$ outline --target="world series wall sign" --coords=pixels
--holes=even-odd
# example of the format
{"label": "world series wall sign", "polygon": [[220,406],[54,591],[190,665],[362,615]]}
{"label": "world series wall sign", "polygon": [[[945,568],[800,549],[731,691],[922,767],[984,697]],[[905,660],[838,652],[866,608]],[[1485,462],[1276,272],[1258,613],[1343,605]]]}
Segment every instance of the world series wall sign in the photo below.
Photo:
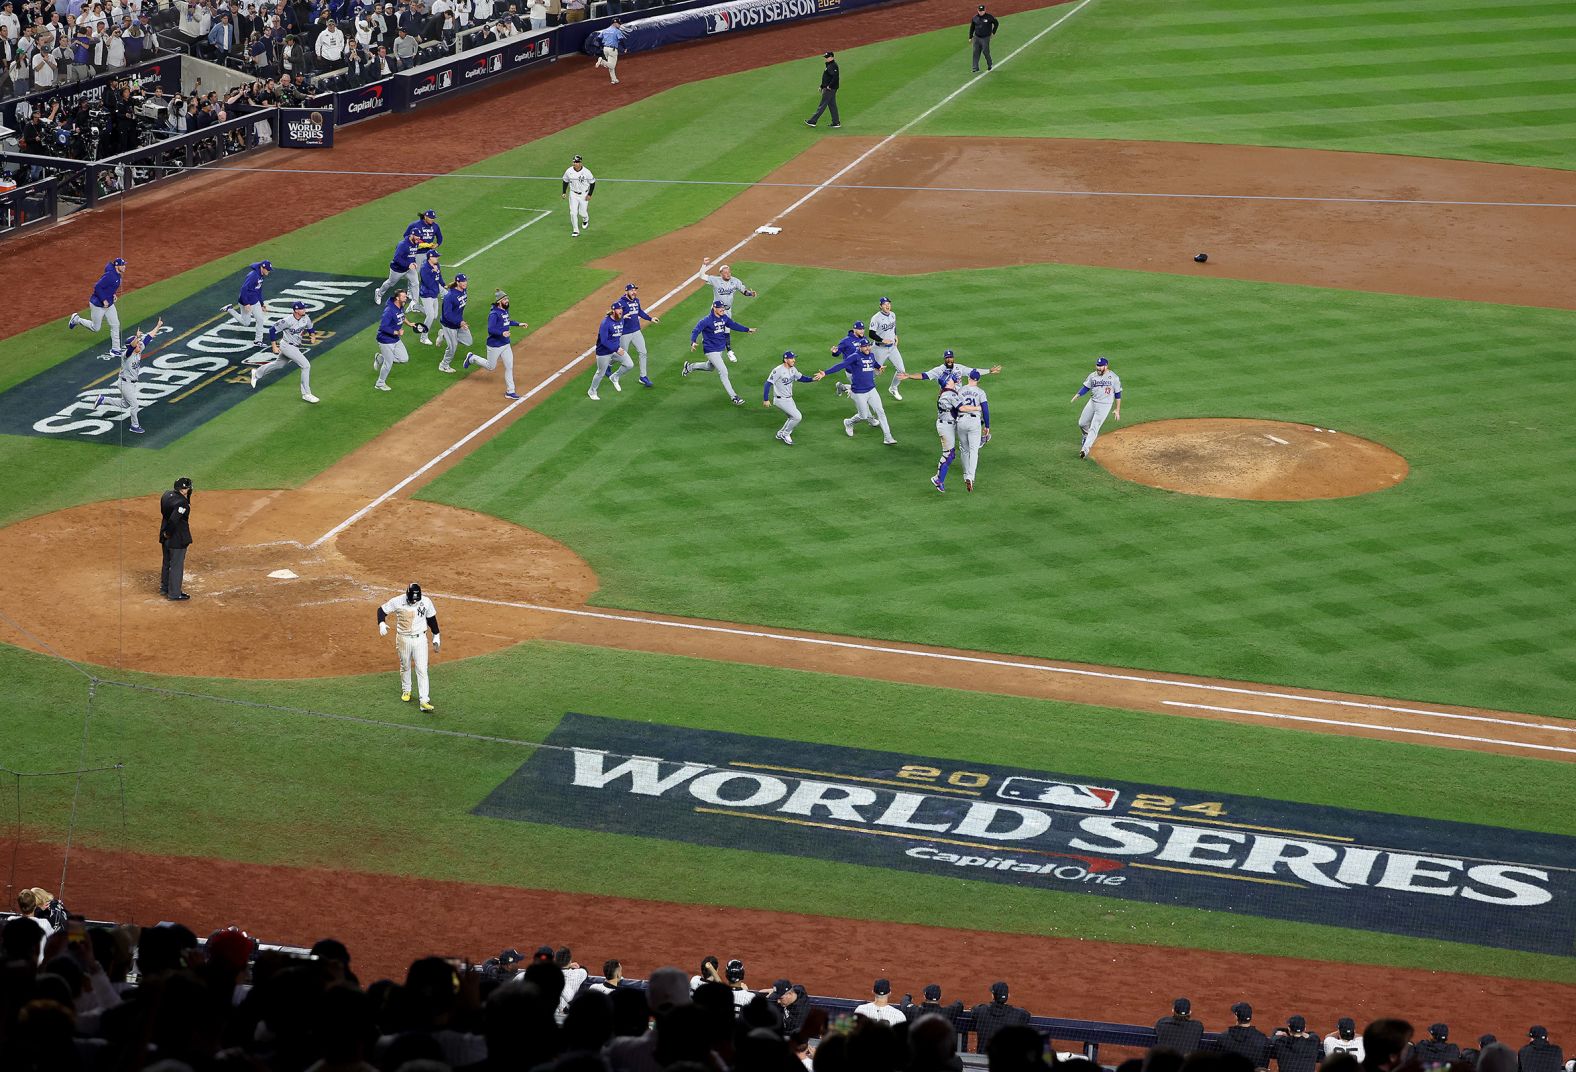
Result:
{"label": "world series wall sign", "polygon": [[570,713],[520,767],[473,810],[477,815],[828,860],[1058,891],[1184,906],[1570,956],[1576,936],[1576,838],[1188,789],[641,723]]}

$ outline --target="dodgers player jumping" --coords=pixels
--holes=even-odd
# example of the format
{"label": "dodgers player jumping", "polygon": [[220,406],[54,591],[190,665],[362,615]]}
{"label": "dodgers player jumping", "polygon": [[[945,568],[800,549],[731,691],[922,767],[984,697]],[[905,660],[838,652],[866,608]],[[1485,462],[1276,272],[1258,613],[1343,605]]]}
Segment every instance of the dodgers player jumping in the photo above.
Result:
{"label": "dodgers player jumping", "polygon": [[576,155],[562,177],[563,188],[560,198],[568,201],[573,236],[578,237],[582,228],[589,229],[588,204],[593,195],[596,180],[591,171],[585,167],[581,156]]}
{"label": "dodgers player jumping", "polygon": [[639,302],[638,285],[632,282],[625,285],[623,296],[615,301],[614,305],[623,309],[623,346],[627,353],[639,353],[639,383],[648,388],[654,386],[648,376],[647,357],[647,347],[643,335],[641,321],[659,324],[659,319],[646,313]]}
{"label": "dodgers player jumping", "polygon": [[[587,397],[594,401],[599,400],[597,389],[605,376],[618,393],[622,390],[619,380],[622,375],[634,366],[623,343],[623,331],[624,307],[615,302],[602,320],[594,348],[595,370]],[[615,362],[621,366],[609,376],[608,370]]]}
{"label": "dodgers player jumping", "polygon": [[510,297],[501,289],[497,289],[488,317],[486,359],[468,353],[461,367],[469,369],[473,364],[490,372],[495,371],[501,361],[504,367],[505,387],[505,397],[517,401],[520,396],[515,392],[514,374],[514,361],[510,332],[515,327],[526,328],[529,324],[514,321],[509,313]]}
{"label": "dodgers player jumping", "polygon": [[[709,263],[709,259],[703,259],[699,276],[702,282],[712,287],[714,296],[714,302],[721,303],[726,313],[731,316],[735,295],[740,294],[752,298],[757,296],[757,292],[747,287],[743,281],[734,277],[728,264],[721,265],[718,274],[714,275],[707,274],[705,270]],[[736,354],[729,348],[726,357],[731,362],[737,362]]]}
{"label": "dodgers player jumping", "polygon": [[725,303],[719,299],[713,303],[712,311],[697,322],[691,333],[691,352],[695,350],[702,336],[704,340],[702,351],[705,360],[701,362],[683,362],[681,375],[687,377],[694,371],[712,370],[718,374],[725,389],[734,405],[744,405],[744,399],[733,390],[723,355],[731,356],[731,332],[755,333],[756,329],[747,327],[733,320],[727,313]]}
{"label": "dodgers player jumping", "polygon": [[409,299],[408,291],[397,290],[384,306],[376,337],[378,351],[374,357],[374,368],[379,374],[374,386],[378,391],[390,391],[386,381],[394,364],[408,362],[409,357],[401,338],[405,329],[406,310]]}
{"label": "dodgers player jumping", "polygon": [[774,405],[786,415],[787,419],[774,438],[789,446],[793,444],[791,432],[801,423],[802,417],[793,398],[794,384],[816,382],[824,377],[825,373],[819,370],[812,376],[803,375],[796,367],[796,353],[788,350],[783,355],[781,364],[773,369],[766,378],[763,393],[763,407],[770,408]]}
{"label": "dodgers player jumping", "polygon": [[112,355],[121,356],[120,322],[116,302],[116,297],[127,262],[119,257],[106,264],[102,275],[95,285],[89,299],[89,317],[83,317],[73,312],[68,321],[68,329],[84,326],[96,333],[104,322],[109,323]]}
{"label": "dodgers player jumping", "polygon": [[300,368],[300,389],[302,400],[315,405],[320,401],[310,390],[310,366],[301,349],[302,343],[313,344],[317,342],[317,334],[303,302],[298,301],[293,303],[291,312],[275,321],[268,329],[272,340],[271,350],[277,356],[269,363],[251,371],[251,387],[255,390],[262,377],[285,368],[288,364],[293,363]]}
{"label": "dodgers player jumping", "polygon": [[[446,348],[438,371],[451,374],[456,371],[451,363],[459,345],[470,346],[474,340],[465,318],[465,309],[468,298],[468,275],[459,272],[450,283],[442,300],[440,314],[440,340]],[[467,352],[467,358],[475,358],[474,353]]]}
{"label": "dodgers player jumping", "polygon": [[267,324],[267,311],[264,305],[263,281],[274,270],[270,260],[263,260],[249,265],[235,303],[222,306],[221,311],[228,314],[231,322],[244,327],[251,326],[255,328],[254,346],[261,348]]}
{"label": "dodgers player jumping", "polygon": [[1122,391],[1120,378],[1110,370],[1108,360],[1101,356],[1096,362],[1095,370],[1089,374],[1080,388],[1070,401],[1075,402],[1086,394],[1091,396],[1081,412],[1079,424],[1082,435],[1080,444],[1079,459],[1086,459],[1093,448],[1101,427],[1108,415],[1119,421]]}
{"label": "dodgers player jumping", "polygon": [[374,290],[373,296],[375,304],[384,305],[385,295],[392,289],[403,286],[409,302],[414,302],[418,296],[419,284],[418,271],[416,263],[419,258],[411,238],[407,235],[401,238],[395,247],[389,263],[388,278]]}
{"label": "dodgers player jumping", "polygon": [[891,298],[882,295],[878,303],[878,311],[872,315],[869,324],[869,333],[875,342],[874,353],[884,366],[891,366],[895,371],[888,390],[893,400],[903,400],[898,388],[899,378],[907,371],[898,348],[898,338],[896,330],[897,319],[892,309]]}
{"label": "dodgers player jumping", "polygon": [[824,371],[828,375],[847,370],[851,377],[851,391],[857,414],[843,421],[844,430],[849,437],[853,437],[856,424],[862,421],[872,426],[879,426],[883,434],[883,442],[888,445],[895,445],[879,395],[875,390],[875,379],[884,366],[872,353],[873,343],[869,338],[859,339],[858,352]]}
{"label": "dodgers player jumping", "polygon": [[380,636],[388,636],[388,616],[394,616],[400,665],[401,702],[410,702],[412,690],[411,672],[414,665],[420,711],[430,712],[435,709],[430,701],[428,667],[427,632],[430,627],[432,635],[432,651],[441,649],[441,636],[434,606],[430,598],[424,596],[419,584],[411,583],[403,596],[395,596],[377,609],[377,622]]}
{"label": "dodgers player jumping", "polygon": [[[129,430],[136,434],[143,434],[144,430],[139,423],[140,404],[137,393],[137,385],[141,371],[141,361],[147,344],[153,335],[159,332],[163,324],[161,317],[150,332],[145,333],[133,332],[125,349],[121,354],[121,367],[117,380],[117,386],[125,409],[129,418]],[[95,397],[95,405],[102,408],[105,404],[105,395],[101,394]]]}
{"label": "dodgers player jumping", "polygon": [[966,491],[973,491],[981,445],[991,439],[989,403],[985,393],[980,386],[981,370],[971,369],[966,380],[962,381],[956,392],[957,396],[956,425],[958,450],[963,465]]}

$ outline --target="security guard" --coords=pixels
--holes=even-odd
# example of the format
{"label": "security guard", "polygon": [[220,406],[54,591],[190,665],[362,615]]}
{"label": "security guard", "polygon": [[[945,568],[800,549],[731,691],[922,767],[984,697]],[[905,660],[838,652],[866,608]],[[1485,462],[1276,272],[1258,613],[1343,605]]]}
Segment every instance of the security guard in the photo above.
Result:
{"label": "security guard", "polygon": [[191,597],[183,591],[184,561],[187,550],[192,542],[190,527],[190,512],[193,487],[190,477],[181,477],[175,481],[172,490],[163,493],[160,506],[162,518],[159,537],[162,548],[162,564],[160,578],[160,593],[172,601],[185,601]]}
{"label": "security guard", "polygon": [[1156,1021],[1155,1028],[1157,1037],[1155,1045],[1156,1049],[1169,1049],[1183,1055],[1190,1054],[1199,1048],[1203,1033],[1203,1024],[1190,1018],[1191,1004],[1187,997],[1178,997],[1173,1004],[1173,1014]]}

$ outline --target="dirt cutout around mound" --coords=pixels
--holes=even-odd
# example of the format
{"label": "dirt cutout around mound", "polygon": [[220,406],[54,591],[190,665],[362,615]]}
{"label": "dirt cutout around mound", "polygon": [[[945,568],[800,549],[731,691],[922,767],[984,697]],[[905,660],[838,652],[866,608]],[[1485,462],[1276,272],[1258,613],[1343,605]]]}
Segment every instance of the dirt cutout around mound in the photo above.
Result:
{"label": "dirt cutout around mound", "polygon": [[1251,419],[1211,418],[1164,420],[1125,426],[1100,436],[1090,457],[1118,477],[1153,487],[1200,496],[1251,500],[1282,501],[1341,498],[1381,491],[1399,484],[1409,470],[1404,458],[1378,443],[1317,426]]}

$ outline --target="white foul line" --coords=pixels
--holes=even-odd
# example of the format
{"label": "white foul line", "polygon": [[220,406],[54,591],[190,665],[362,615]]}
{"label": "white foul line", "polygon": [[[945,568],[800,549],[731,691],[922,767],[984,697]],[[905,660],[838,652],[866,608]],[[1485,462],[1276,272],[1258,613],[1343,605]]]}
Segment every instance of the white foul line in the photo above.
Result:
{"label": "white foul line", "polygon": [[[308,545],[309,549],[315,549],[343,532],[516,408],[571,371],[593,353],[593,347],[589,347],[519,398],[515,400],[383,493]],[[810,190],[767,223],[772,224],[791,213],[908,130],[928,117],[980,80],[971,79],[958,87],[937,103],[887,136],[827,179]],[[1004,65],[1089,4],[1092,0],[1081,1],[1006,56],[1002,61]],[[686,290],[700,275],[698,270],[646,308],[654,310]],[[461,261],[455,263],[457,268],[543,217],[537,217]],[[747,236],[713,259],[721,263],[751,241],[757,233],[752,229]]]}
{"label": "white foul line", "polygon": [[487,252],[493,248],[550,215],[552,210],[527,210],[539,213],[528,221],[466,257],[454,263],[453,267],[459,267]]}
{"label": "white foul line", "polygon": [[[1065,675],[1327,705],[1558,732],[1576,733],[1576,727],[1316,696],[1189,681],[1171,678],[1037,663],[1000,657],[934,651],[823,637],[808,637],[768,630],[675,620],[652,616],[568,608],[447,593],[429,593],[447,599],[561,615],[777,641],[816,646]],[[1366,726],[1370,724],[1330,721],[1332,725]],[[1575,752],[1571,749],[1529,745],[1525,746]],[[1163,702],[1177,706],[1198,706],[1168,701]],[[1493,741],[1486,738],[1463,737],[1459,739]],[[1202,708],[1207,710],[1232,711],[1227,708]],[[1294,716],[1266,715],[1270,717],[1298,718]]]}
{"label": "white foul line", "polygon": [[1365,729],[1377,732],[1414,735],[1499,745],[1518,748],[1576,754],[1576,748],[1521,742],[1413,728],[1378,725],[1321,718],[1188,703],[1167,700],[1161,702],[1168,706],[1283,720]]}

